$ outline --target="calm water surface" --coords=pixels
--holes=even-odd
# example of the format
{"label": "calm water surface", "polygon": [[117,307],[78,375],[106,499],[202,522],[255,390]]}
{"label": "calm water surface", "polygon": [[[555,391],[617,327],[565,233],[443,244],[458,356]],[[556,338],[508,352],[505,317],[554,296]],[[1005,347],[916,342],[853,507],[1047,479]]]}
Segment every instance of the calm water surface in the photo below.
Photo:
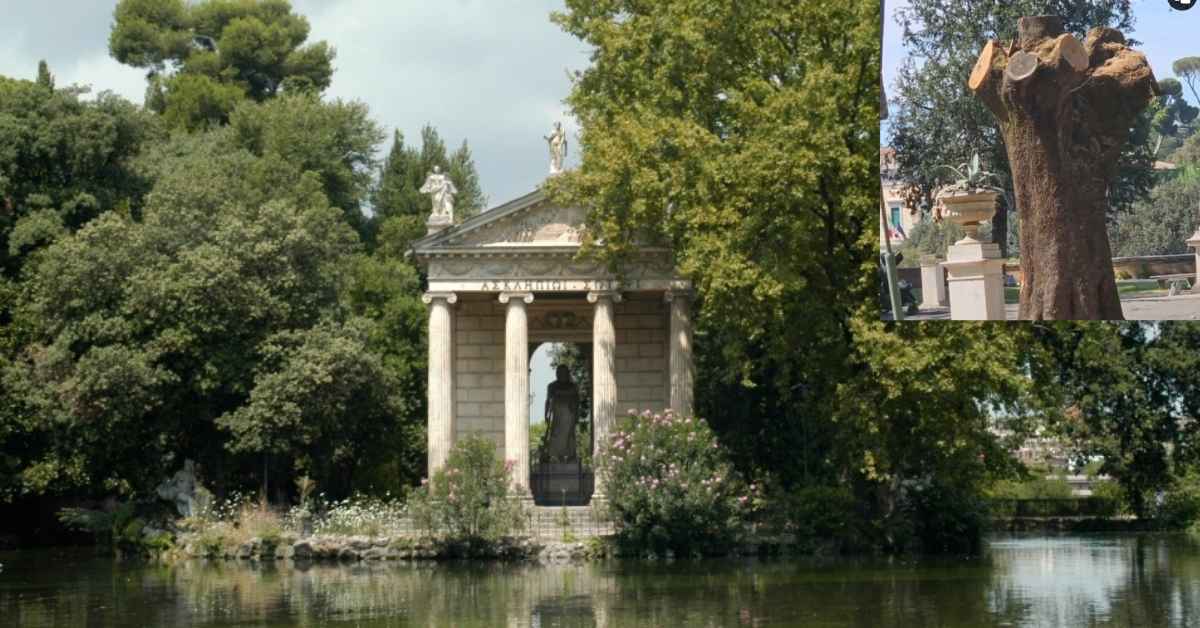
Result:
{"label": "calm water surface", "polygon": [[1177,536],[1096,536],[992,538],[983,558],[950,560],[727,561],[658,563],[620,562],[578,566],[517,566],[362,564],[351,566],[258,566],[192,563],[173,567],[121,563],[86,552],[33,552],[0,554],[0,626],[140,627],[145,626],[614,626],[814,626],[819,627],[958,626],[1200,626],[1200,546]]}

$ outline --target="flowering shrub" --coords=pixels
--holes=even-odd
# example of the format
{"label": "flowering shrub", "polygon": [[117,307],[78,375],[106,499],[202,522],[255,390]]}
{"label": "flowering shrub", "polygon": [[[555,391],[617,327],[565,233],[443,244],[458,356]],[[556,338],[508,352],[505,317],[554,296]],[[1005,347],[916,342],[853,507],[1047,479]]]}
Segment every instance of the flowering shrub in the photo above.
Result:
{"label": "flowering shrub", "polygon": [[633,550],[693,554],[721,553],[734,540],[742,528],[745,515],[753,504],[754,493],[739,480],[708,425],[701,419],[678,416],[670,411],[660,414],[644,412],[640,415],[632,411],[619,423],[607,443],[603,444],[598,466],[607,494],[608,506],[622,543]]}
{"label": "flowering shrub", "polygon": [[526,518],[525,510],[518,500],[512,499],[511,481],[510,477],[513,463],[498,460],[493,442],[476,436],[468,436],[455,443],[443,468],[439,470],[410,497],[409,504],[415,524],[445,541],[470,543],[494,541],[522,528]]}
{"label": "flowering shrub", "polygon": [[398,499],[388,495],[381,498],[362,495],[356,495],[345,499],[326,503],[320,498],[316,499],[316,507],[310,507],[303,504],[292,508],[285,517],[287,529],[300,533],[303,527],[302,517],[312,516],[312,532],[317,535],[338,536],[397,536],[407,531],[404,523],[407,513],[404,504]]}

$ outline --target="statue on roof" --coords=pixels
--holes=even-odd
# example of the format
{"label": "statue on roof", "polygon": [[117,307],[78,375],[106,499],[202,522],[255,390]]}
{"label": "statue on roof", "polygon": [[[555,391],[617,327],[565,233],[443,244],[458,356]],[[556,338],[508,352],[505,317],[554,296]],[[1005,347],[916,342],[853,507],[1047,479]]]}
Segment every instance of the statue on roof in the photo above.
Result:
{"label": "statue on roof", "polygon": [[563,170],[564,163],[568,150],[568,142],[561,122],[555,122],[554,129],[550,135],[543,138],[549,143],[551,161],[550,170],[550,175],[555,175],[560,174]]}
{"label": "statue on roof", "polygon": [[419,191],[424,194],[430,194],[432,199],[431,221],[438,219],[448,222],[453,222],[454,196],[458,191],[448,176],[440,171],[440,167],[435,165],[432,172],[428,176],[424,184]]}

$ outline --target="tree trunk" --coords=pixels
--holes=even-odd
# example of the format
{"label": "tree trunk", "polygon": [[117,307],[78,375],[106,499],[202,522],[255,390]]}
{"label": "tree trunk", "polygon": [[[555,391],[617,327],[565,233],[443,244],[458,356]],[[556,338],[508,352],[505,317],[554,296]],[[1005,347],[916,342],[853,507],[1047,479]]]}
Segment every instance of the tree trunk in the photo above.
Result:
{"label": "tree trunk", "polygon": [[1106,227],[1107,191],[1116,174],[1117,161],[1133,121],[1157,93],[1157,84],[1143,55],[1128,48],[1118,30],[1093,28],[1082,45],[1072,35],[1063,33],[1061,17],[1041,16],[1020,18],[1018,40],[1006,48],[991,40],[985,47],[969,79],[969,86],[999,120],[1012,172],[1016,206],[1020,208],[1020,251],[1023,276],[1019,313],[1021,319],[1122,319]]}

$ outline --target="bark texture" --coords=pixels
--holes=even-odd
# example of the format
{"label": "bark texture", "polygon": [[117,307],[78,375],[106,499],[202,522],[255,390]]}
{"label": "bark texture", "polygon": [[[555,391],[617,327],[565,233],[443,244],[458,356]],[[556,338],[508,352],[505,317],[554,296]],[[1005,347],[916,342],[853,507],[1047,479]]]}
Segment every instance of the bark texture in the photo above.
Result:
{"label": "bark texture", "polygon": [[1061,19],[1053,15],[1020,18],[1017,40],[1005,46],[993,40],[986,43],[967,84],[999,120],[1010,162],[1017,206],[1021,212],[1020,233],[1021,266],[1024,277],[1020,295],[1020,319],[1122,319],[1106,228],[1107,190],[1116,175],[1118,159],[1136,117],[1157,94],[1157,83],[1145,56],[1129,48],[1121,32],[1108,28],[1092,28],[1082,45],[1073,35],[1064,33]]}

